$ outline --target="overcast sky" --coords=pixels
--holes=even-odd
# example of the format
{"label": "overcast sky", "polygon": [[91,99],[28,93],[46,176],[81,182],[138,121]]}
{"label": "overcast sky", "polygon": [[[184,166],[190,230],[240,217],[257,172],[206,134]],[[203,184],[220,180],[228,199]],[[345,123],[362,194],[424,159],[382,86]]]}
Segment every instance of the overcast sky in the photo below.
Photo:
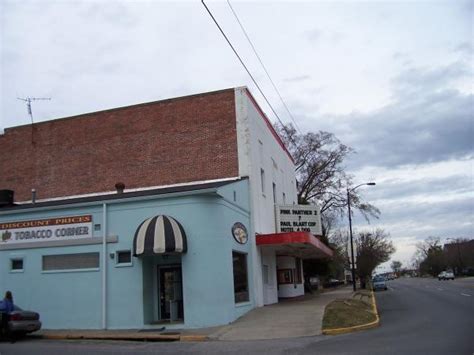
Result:
{"label": "overcast sky", "polygon": [[[341,141],[356,150],[347,165],[356,183],[376,181],[378,186],[362,188],[363,197],[380,208],[383,216],[369,225],[360,218],[355,219],[356,230],[380,227],[389,232],[397,248],[394,258],[407,264],[414,252],[416,242],[432,235],[443,238],[474,237],[473,56],[473,1],[377,1],[353,1],[302,2],[288,1],[230,1],[301,130],[324,130],[335,133]],[[0,129],[29,123],[26,107],[17,97],[52,97],[51,101],[33,102],[33,111],[36,122],[121,106],[244,85],[249,87],[271,119],[275,118],[199,1],[22,1],[0,1],[0,36],[1,66]],[[292,122],[259,64],[225,1],[206,2],[255,77],[283,121]]]}

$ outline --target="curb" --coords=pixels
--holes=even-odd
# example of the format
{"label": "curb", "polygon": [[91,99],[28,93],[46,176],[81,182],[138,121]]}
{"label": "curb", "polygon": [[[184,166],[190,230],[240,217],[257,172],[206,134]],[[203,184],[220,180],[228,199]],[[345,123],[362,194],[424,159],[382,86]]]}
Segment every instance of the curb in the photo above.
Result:
{"label": "curb", "polygon": [[376,302],[373,290],[371,290],[372,306],[372,310],[376,317],[375,321],[370,322],[365,324],[349,327],[342,328],[338,328],[326,329],[322,330],[322,334],[327,335],[336,335],[350,333],[362,330],[371,329],[379,326],[380,320],[376,304]]}
{"label": "curb", "polygon": [[121,335],[113,334],[96,334],[98,335],[90,334],[44,334],[40,336],[42,339],[57,340],[113,340],[136,341],[149,341],[160,342],[158,341],[167,342],[177,341],[190,342],[200,342],[205,341],[210,339],[207,336],[201,335],[180,335],[176,334],[170,335],[149,335],[145,336],[138,334],[125,334]]}

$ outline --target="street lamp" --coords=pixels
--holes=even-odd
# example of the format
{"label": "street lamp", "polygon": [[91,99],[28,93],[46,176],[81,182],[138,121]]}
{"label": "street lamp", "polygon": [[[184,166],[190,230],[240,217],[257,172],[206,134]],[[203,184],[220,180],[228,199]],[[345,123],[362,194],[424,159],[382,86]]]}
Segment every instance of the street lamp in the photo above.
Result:
{"label": "street lamp", "polygon": [[365,185],[372,186],[376,185],[376,183],[374,182],[367,182],[369,183],[365,183],[358,185],[351,189],[347,188],[347,202],[348,208],[349,224],[350,236],[351,258],[351,269],[353,288],[354,293],[356,290],[355,267],[354,258],[354,256],[353,237],[352,228],[351,207],[350,198],[350,193],[354,191],[358,188]]}

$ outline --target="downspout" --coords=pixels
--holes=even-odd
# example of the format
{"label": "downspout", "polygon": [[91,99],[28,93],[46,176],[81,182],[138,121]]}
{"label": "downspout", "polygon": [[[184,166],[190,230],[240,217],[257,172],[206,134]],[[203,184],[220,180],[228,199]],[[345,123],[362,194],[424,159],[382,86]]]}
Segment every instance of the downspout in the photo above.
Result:
{"label": "downspout", "polygon": [[103,202],[103,219],[102,223],[103,229],[102,252],[102,311],[102,328],[107,330],[107,204]]}

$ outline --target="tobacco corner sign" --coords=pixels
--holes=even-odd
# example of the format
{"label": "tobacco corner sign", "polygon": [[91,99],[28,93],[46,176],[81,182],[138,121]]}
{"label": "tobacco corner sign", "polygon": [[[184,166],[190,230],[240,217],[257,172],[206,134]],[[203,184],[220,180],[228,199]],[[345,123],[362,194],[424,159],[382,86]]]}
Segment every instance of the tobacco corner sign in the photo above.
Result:
{"label": "tobacco corner sign", "polygon": [[88,238],[92,237],[92,215],[84,215],[82,216],[74,216],[60,217],[48,219],[7,222],[0,222],[0,245],[30,242],[37,242],[65,240]]}
{"label": "tobacco corner sign", "polygon": [[276,223],[278,232],[296,232],[300,231],[309,232],[314,235],[322,235],[321,223],[321,219],[319,207],[314,205],[281,205],[276,207]]}

